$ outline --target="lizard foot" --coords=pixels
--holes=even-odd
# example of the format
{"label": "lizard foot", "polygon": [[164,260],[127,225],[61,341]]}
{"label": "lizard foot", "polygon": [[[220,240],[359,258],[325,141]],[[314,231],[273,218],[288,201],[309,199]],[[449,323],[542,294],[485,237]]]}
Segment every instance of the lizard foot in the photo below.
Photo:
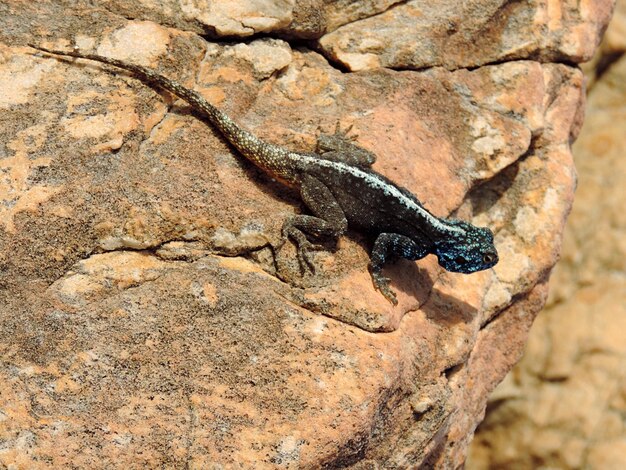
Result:
{"label": "lizard foot", "polygon": [[299,241],[297,245],[297,256],[300,267],[302,273],[308,272],[310,274],[315,274],[315,266],[313,262],[311,252],[320,250],[322,248],[319,246],[311,243],[307,240]]}
{"label": "lizard foot", "polygon": [[337,121],[335,131],[333,135],[344,140],[349,141],[355,141],[359,136],[355,134],[350,135],[351,130],[352,131],[354,123],[351,123],[348,127],[343,130],[342,131],[340,123],[341,122]]}
{"label": "lizard foot", "polygon": [[298,261],[302,275],[303,273],[315,274],[315,266],[312,259],[311,252],[320,250],[321,247],[310,242],[301,231],[292,227],[287,227],[283,229],[283,237],[277,249],[281,249],[288,239],[292,238],[295,244]]}
{"label": "lizard foot", "polygon": [[373,283],[376,289],[380,291],[383,296],[391,303],[395,306],[398,302],[395,294],[389,286],[389,279],[385,277],[379,272],[371,272]]}

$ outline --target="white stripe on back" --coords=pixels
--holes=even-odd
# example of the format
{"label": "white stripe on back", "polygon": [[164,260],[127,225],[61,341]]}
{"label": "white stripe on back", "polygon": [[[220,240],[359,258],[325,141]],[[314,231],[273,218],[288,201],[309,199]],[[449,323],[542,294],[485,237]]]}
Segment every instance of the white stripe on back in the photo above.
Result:
{"label": "white stripe on back", "polygon": [[371,187],[380,190],[386,195],[394,198],[401,204],[409,209],[416,211],[435,227],[441,230],[456,232],[462,234],[466,232],[462,228],[453,226],[446,224],[431,214],[401,191],[398,188],[379,178],[374,174],[366,172],[354,166],[343,163],[296,153],[290,153],[288,157],[298,160],[328,168],[332,168],[341,173],[348,173],[362,180]]}

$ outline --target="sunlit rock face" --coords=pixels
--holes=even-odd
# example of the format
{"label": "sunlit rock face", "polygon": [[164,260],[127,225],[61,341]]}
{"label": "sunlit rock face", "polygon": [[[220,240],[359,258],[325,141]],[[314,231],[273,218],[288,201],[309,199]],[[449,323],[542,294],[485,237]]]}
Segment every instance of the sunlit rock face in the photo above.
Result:
{"label": "sunlit rock face", "polygon": [[[558,257],[564,225],[574,196],[575,174],[570,147],[583,121],[583,73],[573,64],[590,56],[610,13],[610,2],[586,2],[580,10],[510,2],[465,2],[460,10],[445,3],[436,11],[424,2],[90,2],[69,14],[63,5],[45,2],[13,3],[0,7],[0,351],[0,462],[9,467],[85,467],[299,468],[461,466],[489,394],[520,357],[530,325],[545,302],[548,276]],[[99,53],[152,68],[197,90],[257,136],[295,150],[314,151],[317,134],[347,128],[357,143],[378,155],[373,168],[414,193],[436,216],[459,218],[494,230],[500,261],[493,269],[469,275],[444,272],[432,255],[417,262],[399,261],[385,269],[400,303],[394,308],[373,286],[367,269],[371,240],[355,231],[313,255],[317,272],[301,274],[292,244],[281,245],[281,226],[288,216],[306,211],[298,193],[252,167],[184,103],[98,63],[52,58],[26,47],[27,43]],[[398,45],[409,24],[415,31]]]}

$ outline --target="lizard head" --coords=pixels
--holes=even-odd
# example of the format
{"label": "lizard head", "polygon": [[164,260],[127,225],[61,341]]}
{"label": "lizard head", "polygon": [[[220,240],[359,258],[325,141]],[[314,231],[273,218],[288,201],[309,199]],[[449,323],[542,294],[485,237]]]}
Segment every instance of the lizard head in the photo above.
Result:
{"label": "lizard head", "polygon": [[435,254],[437,255],[439,264],[448,271],[468,274],[490,268],[498,263],[498,256],[491,230],[487,228],[477,227],[465,222],[457,220],[449,220],[445,223],[450,226],[450,234],[435,244]]}

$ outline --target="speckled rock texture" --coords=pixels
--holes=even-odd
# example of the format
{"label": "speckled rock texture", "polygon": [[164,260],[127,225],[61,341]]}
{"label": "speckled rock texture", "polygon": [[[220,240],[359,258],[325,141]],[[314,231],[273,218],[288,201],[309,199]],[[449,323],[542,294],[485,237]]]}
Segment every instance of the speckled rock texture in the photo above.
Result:
{"label": "speckled rock texture", "polygon": [[603,44],[588,73],[590,84],[587,114],[580,136],[574,147],[574,154],[579,173],[579,183],[574,207],[566,229],[563,256],[555,271],[548,304],[533,326],[524,358],[494,393],[485,422],[479,428],[467,469],[515,469],[538,468],[581,469],[626,469],[626,213],[623,208],[626,198],[626,50],[626,1],[619,0]]}
{"label": "speckled rock texture", "polygon": [[[464,9],[426,7],[426,2],[276,1],[247,2],[72,2],[3,2],[0,11],[0,463],[10,468],[369,468],[460,468],[490,393],[520,357],[532,321],[545,302],[548,276],[559,255],[563,227],[573,199],[575,174],[570,147],[583,121],[584,77],[574,63],[589,58],[611,13],[611,1],[591,1],[555,8],[554,3],[466,1]],[[366,268],[371,241],[355,232],[315,254],[316,274],[301,276],[292,244],[279,244],[283,220],[304,210],[298,196],[248,164],[183,103],[99,64],[52,58],[26,47],[29,42],[60,48],[76,47],[152,67],[194,88],[260,137],[293,149],[312,150],[319,132],[333,132],[337,123],[378,156],[375,169],[413,191],[434,214],[466,219],[494,230],[501,261],[494,269],[469,275],[444,273],[432,256],[418,262],[400,261],[386,269],[400,303],[394,308],[373,287]],[[344,58],[368,37],[377,39],[355,66]],[[429,22],[437,36],[451,30],[452,43],[418,37]],[[397,40],[413,20],[418,34],[398,50]]]}

